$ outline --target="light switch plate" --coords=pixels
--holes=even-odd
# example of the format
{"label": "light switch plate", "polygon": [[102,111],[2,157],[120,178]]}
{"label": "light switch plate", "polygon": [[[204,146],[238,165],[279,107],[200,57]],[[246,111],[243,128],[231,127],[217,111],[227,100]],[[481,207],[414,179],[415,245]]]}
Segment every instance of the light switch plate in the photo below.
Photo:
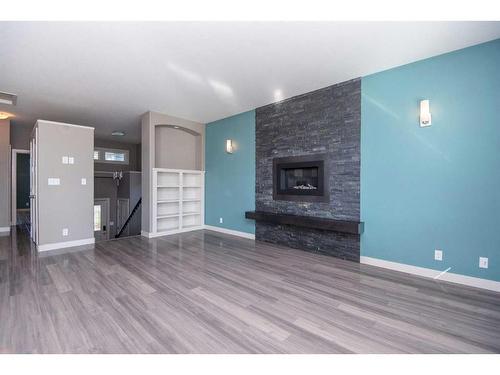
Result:
{"label": "light switch plate", "polygon": [[68,157],[68,160],[69,164],[74,164],[74,157]]}
{"label": "light switch plate", "polygon": [[486,257],[480,257],[479,260],[479,268],[483,268],[487,269],[488,267],[488,258]]}
{"label": "light switch plate", "polygon": [[62,235],[64,236],[68,236],[69,232],[68,228],[63,228],[62,231]]}
{"label": "light switch plate", "polygon": [[86,178],[81,178],[81,185],[86,185],[87,183]]}
{"label": "light switch plate", "polygon": [[223,223],[223,219],[221,216],[219,219],[219,223]]}
{"label": "light switch plate", "polygon": [[58,178],[48,178],[48,185],[60,185],[60,179]]}
{"label": "light switch plate", "polygon": [[62,164],[68,164],[68,158],[67,156],[63,156],[62,159]]}
{"label": "light switch plate", "polygon": [[435,252],[434,259],[440,261],[442,261],[443,257],[443,254],[442,250],[436,249]]}

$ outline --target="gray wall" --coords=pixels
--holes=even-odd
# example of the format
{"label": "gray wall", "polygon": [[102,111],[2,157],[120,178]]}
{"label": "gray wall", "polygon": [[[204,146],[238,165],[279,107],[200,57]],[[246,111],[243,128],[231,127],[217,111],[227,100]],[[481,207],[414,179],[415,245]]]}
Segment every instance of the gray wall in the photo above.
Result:
{"label": "gray wall", "polygon": [[10,150],[10,120],[0,120],[0,228],[5,228],[10,227]]}
{"label": "gray wall", "polygon": [[[155,166],[156,158],[156,126],[167,125],[178,126],[201,134],[199,143],[200,155],[200,169],[204,170],[205,136],[205,125],[200,123],[155,112],[146,112],[141,118],[142,172],[142,208],[141,223],[142,231],[151,232],[152,228],[151,221],[151,210],[152,198],[151,194],[152,186],[152,170]],[[172,166],[166,165],[161,166],[165,168],[173,168]]]}
{"label": "gray wall", "polygon": [[[101,139],[95,139],[94,142],[95,147],[111,148],[120,149],[124,149],[129,151],[129,165],[124,165],[104,163],[95,163],[96,170],[110,171],[123,170],[121,171],[130,170],[141,171],[141,145],[139,144],[127,143]],[[13,149],[22,149],[29,150],[29,144],[33,127],[34,126],[28,126],[16,124],[13,120],[10,132],[10,144]]]}
{"label": "gray wall", "polygon": [[[90,128],[64,125],[42,121],[38,121],[39,134],[38,139],[38,190],[39,230],[39,245],[93,238],[93,204],[94,194],[93,165],[94,131]],[[61,182],[60,186],[48,186],[48,177],[60,178]],[[75,160],[74,165],[62,164],[62,156],[73,156]],[[69,236],[62,236],[62,228],[69,228]],[[81,178],[86,178],[87,185],[81,185]]]}
{"label": "gray wall", "polygon": [[[117,198],[129,198],[129,213],[133,213],[131,212],[141,197],[141,173],[137,172],[129,172],[124,174],[123,178],[119,185],[118,190]],[[129,235],[135,235],[140,234],[141,228],[141,206],[132,218],[128,226],[129,232],[128,230]]]}
{"label": "gray wall", "polygon": [[[361,81],[357,79],[332,86],[260,108],[256,109],[256,210],[336,219],[360,221],[360,151]],[[273,199],[273,159],[279,157],[316,154],[325,153],[329,169],[330,201],[325,203],[308,202],[278,201]],[[256,239],[358,261],[360,256],[360,236],[302,228],[293,226],[256,222]]]}
{"label": "gray wall", "polygon": [[34,125],[29,126],[18,124],[14,119],[11,123],[10,141],[12,149],[18,149],[29,150],[29,144],[32,132]]}
{"label": "gray wall", "polygon": [[141,119],[141,142],[142,150],[141,154],[142,170],[142,199],[141,222],[141,232],[151,232],[152,228],[151,219],[151,210],[150,210],[152,202],[152,173],[151,169],[154,167],[155,159],[154,150],[151,153],[151,146],[154,149],[155,142],[154,135],[155,128],[151,124],[151,112],[146,112]]}
{"label": "gray wall", "polygon": [[201,136],[179,129],[163,126],[156,126],[155,133],[155,167],[160,168],[187,169],[200,170],[202,161],[201,154]]}

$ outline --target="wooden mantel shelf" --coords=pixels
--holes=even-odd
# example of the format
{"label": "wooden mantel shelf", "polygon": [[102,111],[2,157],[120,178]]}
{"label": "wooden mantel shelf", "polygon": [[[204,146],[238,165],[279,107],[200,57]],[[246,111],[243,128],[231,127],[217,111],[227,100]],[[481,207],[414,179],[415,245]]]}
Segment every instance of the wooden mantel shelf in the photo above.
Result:
{"label": "wooden mantel shelf", "polygon": [[283,224],[309,228],[353,234],[363,234],[364,222],[352,221],[337,220],[325,218],[320,218],[308,216],[303,216],[284,214],[273,213],[261,211],[247,211],[245,214],[245,218],[277,224]]}

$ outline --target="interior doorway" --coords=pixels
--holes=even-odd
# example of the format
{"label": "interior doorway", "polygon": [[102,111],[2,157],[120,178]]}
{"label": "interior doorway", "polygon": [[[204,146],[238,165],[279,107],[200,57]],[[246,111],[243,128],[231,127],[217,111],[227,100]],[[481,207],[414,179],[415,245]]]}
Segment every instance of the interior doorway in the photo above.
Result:
{"label": "interior doorway", "polygon": [[94,200],[94,236],[96,242],[100,241],[109,240],[109,217],[110,217],[109,213],[110,199],[108,198],[100,198]]}
{"label": "interior doorway", "polygon": [[31,206],[30,193],[30,151],[22,149],[12,149],[12,171],[11,180],[12,184],[11,189],[11,225],[30,225],[30,210]]}

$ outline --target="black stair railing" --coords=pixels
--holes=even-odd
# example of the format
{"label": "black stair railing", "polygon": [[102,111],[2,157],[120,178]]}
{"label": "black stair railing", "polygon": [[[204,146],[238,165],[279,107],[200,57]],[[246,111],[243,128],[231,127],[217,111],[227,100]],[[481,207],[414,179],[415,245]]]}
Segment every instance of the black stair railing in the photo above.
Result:
{"label": "black stair railing", "polygon": [[119,238],[127,227],[132,218],[137,211],[140,206],[142,201],[142,196],[138,201],[127,219],[124,224],[121,228],[118,234],[115,235],[115,238]]}

